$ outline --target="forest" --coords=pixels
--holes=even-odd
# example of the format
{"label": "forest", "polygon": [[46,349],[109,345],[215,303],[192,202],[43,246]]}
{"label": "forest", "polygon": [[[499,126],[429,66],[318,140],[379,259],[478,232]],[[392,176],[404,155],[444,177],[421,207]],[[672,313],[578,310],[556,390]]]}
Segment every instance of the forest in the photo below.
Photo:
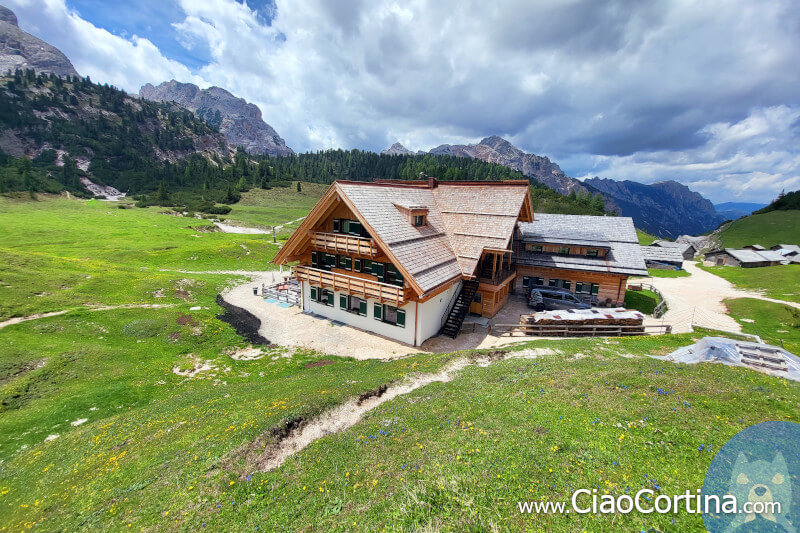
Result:
{"label": "forest", "polygon": [[29,154],[16,157],[0,151],[0,192],[56,193],[65,190],[79,196],[89,195],[79,180],[84,177],[100,184],[113,186],[133,198],[139,206],[158,205],[224,215],[229,205],[238,201],[241,193],[253,188],[287,187],[296,182],[331,183],[335,180],[412,179],[423,175],[445,180],[529,180],[536,210],[556,213],[603,214],[603,201],[600,195],[564,196],[508,167],[463,157],[424,155],[383,155],[368,151],[335,149],[277,157],[248,154],[240,148],[229,146],[217,129],[219,122],[215,115],[202,118],[176,105],[147,101],[110,86],[95,84],[88,78],[62,78],[28,71],[17,71],[0,79],[0,128]]}

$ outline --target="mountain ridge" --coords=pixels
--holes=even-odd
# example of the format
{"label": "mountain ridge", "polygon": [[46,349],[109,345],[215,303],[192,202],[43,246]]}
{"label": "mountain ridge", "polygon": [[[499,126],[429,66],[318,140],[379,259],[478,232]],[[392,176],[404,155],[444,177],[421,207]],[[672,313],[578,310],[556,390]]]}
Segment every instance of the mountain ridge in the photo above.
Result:
{"label": "mountain ridge", "polygon": [[173,79],[155,86],[149,83],[141,87],[139,94],[142,98],[158,102],[173,102],[195,113],[220,131],[231,145],[243,147],[246,152],[254,154],[282,155],[286,156],[294,154],[293,150],[287,146],[283,138],[267,123],[263,119],[261,111],[256,105],[234,95],[225,89],[214,86],[207,89],[200,89],[196,84],[179,82]]}

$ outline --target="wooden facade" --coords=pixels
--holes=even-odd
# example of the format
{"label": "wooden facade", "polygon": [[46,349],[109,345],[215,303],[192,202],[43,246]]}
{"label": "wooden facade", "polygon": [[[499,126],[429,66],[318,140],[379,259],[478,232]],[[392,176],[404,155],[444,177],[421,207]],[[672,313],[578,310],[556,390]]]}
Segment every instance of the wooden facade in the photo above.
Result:
{"label": "wooden facade", "polygon": [[609,302],[615,305],[624,305],[628,275],[592,272],[559,268],[550,268],[521,265],[517,265],[517,275],[515,283],[515,288],[522,292],[523,277],[539,277],[547,280],[551,279],[566,280],[570,282],[570,290],[575,293],[575,288],[578,283],[590,284],[595,282],[599,287],[596,297],[599,303]]}

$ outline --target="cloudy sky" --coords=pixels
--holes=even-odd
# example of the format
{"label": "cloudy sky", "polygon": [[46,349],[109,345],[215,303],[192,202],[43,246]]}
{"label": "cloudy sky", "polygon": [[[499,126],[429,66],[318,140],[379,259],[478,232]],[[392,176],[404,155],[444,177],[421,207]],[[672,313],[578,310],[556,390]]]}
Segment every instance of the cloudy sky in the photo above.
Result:
{"label": "cloudy sky", "polygon": [[595,176],[651,182],[675,178],[715,201],[769,201],[782,189],[800,189],[800,11],[795,0],[657,1],[541,0],[537,1],[407,0],[275,0],[8,0],[4,3],[17,13],[21,27],[65,51],[80,73],[136,93],[141,85],[175,79],[224,88],[259,105],[266,119],[297,152],[335,147],[377,150],[398,140],[411,149],[428,149],[442,143],[476,142],[488,135],[499,134],[526,151],[549,156],[569,175],[581,178]]}

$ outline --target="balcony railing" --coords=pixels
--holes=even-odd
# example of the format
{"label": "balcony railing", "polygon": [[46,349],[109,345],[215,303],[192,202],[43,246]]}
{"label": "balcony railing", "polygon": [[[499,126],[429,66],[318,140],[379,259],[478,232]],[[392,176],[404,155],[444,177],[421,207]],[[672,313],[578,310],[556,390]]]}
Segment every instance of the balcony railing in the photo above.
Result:
{"label": "balcony railing", "polygon": [[514,268],[497,269],[493,274],[491,269],[486,269],[481,272],[479,278],[479,282],[495,285],[500,284],[517,272]]}
{"label": "balcony railing", "polygon": [[346,254],[354,254],[371,257],[375,257],[379,255],[379,249],[372,238],[357,237],[344,234],[313,232],[311,239],[312,246],[324,251]]}
{"label": "balcony railing", "polygon": [[306,281],[313,285],[331,288],[337,291],[342,291],[352,295],[361,296],[367,299],[373,299],[388,303],[399,307],[406,303],[411,296],[411,291],[407,288],[364,279],[339,273],[326,271],[310,267],[298,265],[294,267],[294,272],[297,279],[301,281]]}

